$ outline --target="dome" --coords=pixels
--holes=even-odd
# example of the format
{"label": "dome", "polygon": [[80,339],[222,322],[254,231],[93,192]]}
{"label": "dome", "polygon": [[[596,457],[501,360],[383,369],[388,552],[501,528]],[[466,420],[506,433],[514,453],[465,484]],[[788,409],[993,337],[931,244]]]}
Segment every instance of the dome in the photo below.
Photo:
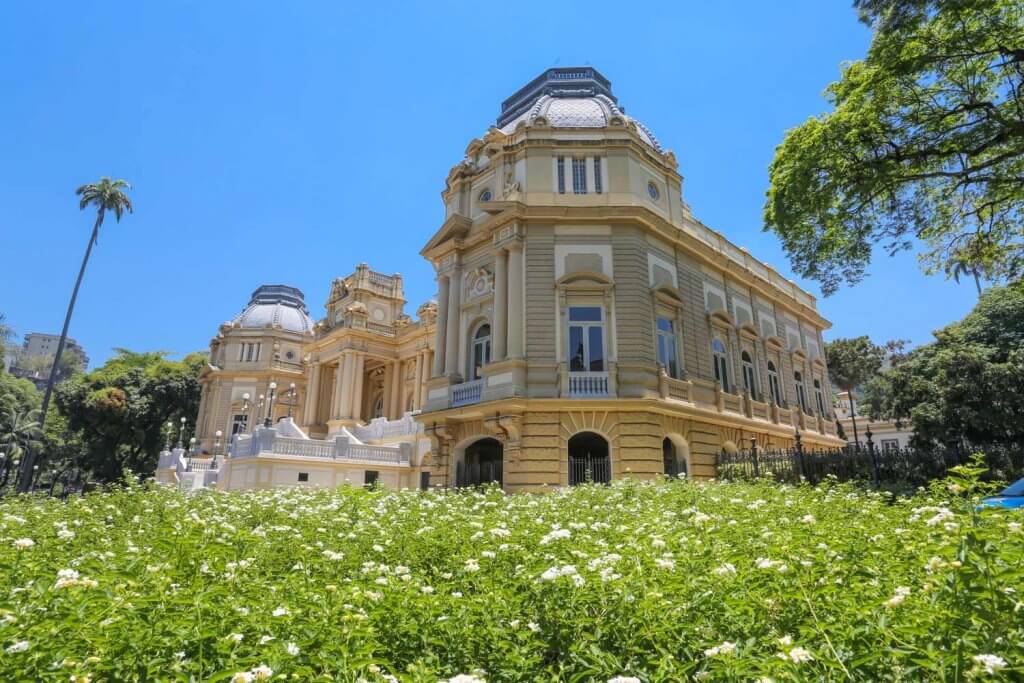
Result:
{"label": "dome", "polygon": [[304,302],[304,294],[296,288],[283,285],[263,285],[254,291],[247,307],[231,321],[231,325],[246,328],[255,328],[278,327],[287,331],[303,334],[313,333],[313,325]]}
{"label": "dome", "polygon": [[644,124],[626,115],[612,94],[610,82],[597,71],[589,67],[575,68],[551,68],[502,103],[502,112],[497,121],[497,125],[505,134],[512,134],[521,123],[532,124],[538,119],[543,119],[552,128],[603,128],[610,125],[627,125],[631,122],[636,125],[637,132],[643,141],[659,152],[663,150],[655,137]]}

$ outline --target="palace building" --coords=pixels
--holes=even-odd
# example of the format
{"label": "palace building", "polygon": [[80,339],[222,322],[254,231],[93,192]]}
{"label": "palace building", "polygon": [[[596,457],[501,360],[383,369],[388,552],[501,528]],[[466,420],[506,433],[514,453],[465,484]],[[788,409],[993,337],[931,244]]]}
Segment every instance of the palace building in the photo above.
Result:
{"label": "palace building", "polygon": [[724,450],[789,447],[798,435],[809,447],[839,446],[821,334],[830,324],[817,311],[815,298],[692,216],[674,154],[618,103],[608,80],[591,67],[549,69],[503,102],[499,116],[481,138],[473,139],[445,182],[443,222],[420,252],[437,270],[438,300],[420,305],[415,321],[405,314],[401,276],[376,273],[364,264],[332,284],[323,321],[311,323],[300,291],[284,286],[261,286],[244,312],[222,327],[211,345],[211,362],[204,376],[196,452],[161,457],[160,479],[229,488],[378,482],[393,486],[457,486],[496,482],[511,492],[618,478],[668,475],[714,476],[716,455]]}

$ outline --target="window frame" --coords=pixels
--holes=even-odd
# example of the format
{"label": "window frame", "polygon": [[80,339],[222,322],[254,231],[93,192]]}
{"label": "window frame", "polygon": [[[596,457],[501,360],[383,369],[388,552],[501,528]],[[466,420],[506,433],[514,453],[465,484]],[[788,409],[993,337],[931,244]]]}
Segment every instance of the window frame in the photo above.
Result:
{"label": "window frame", "polygon": [[[667,375],[675,380],[681,378],[681,367],[679,349],[679,335],[675,318],[667,315],[656,314],[655,318],[656,352],[657,362],[663,366]],[[662,346],[664,341],[665,347],[670,347],[670,352],[664,354],[667,358],[663,359]],[[663,320],[670,326],[670,330],[663,330],[660,324]]]}
{"label": "window frame", "polygon": [[[491,325],[488,320],[483,320],[473,328],[473,333],[470,338],[470,347],[468,375],[471,381],[477,380],[482,378],[479,370],[490,363],[492,358],[492,349],[493,337]],[[479,350],[483,358],[483,362],[477,365],[477,356]],[[482,337],[479,335],[484,328],[487,328],[486,336]]]}
{"label": "window frame", "polygon": [[782,407],[784,404],[782,398],[781,385],[779,379],[779,372],[772,361],[768,359],[767,365],[769,388],[772,399],[777,407]]}
{"label": "window frame", "polygon": [[588,194],[586,166],[586,157],[581,157],[573,156],[571,164],[573,187],[573,194],[578,195],[583,195]]}
{"label": "window frame", "polygon": [[604,187],[602,169],[602,156],[592,156],[593,163],[594,183],[594,194],[603,194]]}
{"label": "window frame", "polygon": [[809,414],[807,403],[806,389],[804,385],[803,374],[796,369],[793,374],[795,390],[796,388],[798,408],[805,414]]}
{"label": "window frame", "polygon": [[[571,304],[567,307],[566,316],[567,327],[566,332],[567,354],[566,358],[568,371],[572,373],[608,372],[608,345],[605,333],[606,314],[603,306]],[[583,349],[582,359],[583,369],[573,370],[573,364],[572,331],[575,326],[581,329],[580,336]],[[592,329],[599,330],[601,345],[601,369],[593,369],[594,358],[591,353]],[[572,320],[573,309],[592,309],[598,311],[598,320],[594,321],[582,320]]]}
{"label": "window frame", "polygon": [[565,162],[565,155],[558,155],[556,159],[557,192],[564,195],[566,193]]}
{"label": "window frame", "polygon": [[[724,341],[717,335],[713,335],[711,342],[711,350],[715,380],[721,387],[723,391],[729,392],[729,365],[728,360],[729,348],[728,343]],[[716,343],[722,346],[721,352],[716,347]]]}
{"label": "window frame", "polygon": [[741,366],[743,373],[744,387],[749,393],[752,400],[759,400],[758,395],[759,395],[757,377],[757,368],[756,361],[746,349],[741,349]]}
{"label": "window frame", "polygon": [[816,404],[820,414],[823,418],[827,414],[825,408],[824,395],[822,385],[820,380],[814,377],[813,382],[813,386],[815,393]]}

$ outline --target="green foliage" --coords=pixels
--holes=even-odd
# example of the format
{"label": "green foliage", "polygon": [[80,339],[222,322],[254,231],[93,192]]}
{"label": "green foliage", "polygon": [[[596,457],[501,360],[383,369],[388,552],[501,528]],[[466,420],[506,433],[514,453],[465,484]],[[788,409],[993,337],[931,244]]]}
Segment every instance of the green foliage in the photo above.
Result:
{"label": "green foliage", "polygon": [[205,354],[192,354],[180,361],[167,360],[165,352],[139,353],[117,348],[115,356],[102,366],[85,375],[76,376],[59,387],[56,394],[58,406],[67,419],[67,430],[77,434],[82,444],[78,465],[92,473],[94,479],[105,482],[119,480],[123,469],[128,468],[142,475],[152,473],[163,439],[161,430],[166,421],[186,417],[191,420],[197,414],[200,395],[198,375],[206,359]]}
{"label": "green foliage", "polygon": [[764,211],[766,228],[779,235],[796,272],[819,281],[825,294],[862,279],[876,244],[892,253],[924,244],[920,257],[927,272],[943,271],[948,276],[976,273],[991,279],[1016,279],[1024,275],[1024,81],[1024,6],[1017,0],[857,0],[861,16],[874,30],[867,58],[844,66],[841,79],[826,89],[834,111],[808,120],[787,133],[770,167],[770,186]]}
{"label": "green foliage", "polygon": [[872,343],[867,336],[852,338],[841,338],[825,343],[825,352],[830,378],[843,391],[851,391],[878,373],[886,358],[886,348]]}
{"label": "green foliage", "polygon": [[795,488],[764,483],[621,482],[542,495],[505,495],[498,491],[432,492],[298,489],[197,495],[133,485],[66,501],[10,499],[0,503],[0,666],[11,680],[127,680],[226,681],[264,665],[283,680],[439,682],[461,674],[488,681],[607,681],[619,675],[657,683],[705,678],[712,681],[957,680],[993,667],[992,680],[1014,680],[1024,674],[1024,632],[1018,588],[1024,584],[1024,540],[1019,517],[1002,511],[975,511],[977,468],[965,468],[952,481],[905,500],[844,486]]}
{"label": "green foliage", "polygon": [[908,421],[915,431],[915,441],[920,445],[936,443],[953,444],[962,441],[977,444],[1024,444],[1024,333],[1024,285],[990,288],[981,296],[977,305],[964,319],[936,332],[936,341],[911,351],[892,369],[866,384],[864,401],[871,417]]}
{"label": "green foliage", "polygon": [[117,221],[119,222],[124,212],[133,213],[133,204],[125,191],[131,189],[130,184],[120,178],[115,180],[108,177],[102,177],[99,182],[80,186],[75,192],[80,198],[80,209],[84,210],[88,207],[96,207],[98,214],[97,226],[94,230],[94,241],[99,226],[103,221],[103,216],[107,210],[114,212]]}

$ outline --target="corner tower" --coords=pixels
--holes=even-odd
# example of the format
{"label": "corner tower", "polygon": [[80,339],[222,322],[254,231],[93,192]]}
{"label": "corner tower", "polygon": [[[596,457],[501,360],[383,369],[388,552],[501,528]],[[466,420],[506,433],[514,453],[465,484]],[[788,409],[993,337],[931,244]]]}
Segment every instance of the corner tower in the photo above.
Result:
{"label": "corner tower", "polygon": [[714,475],[716,453],[757,443],[762,447],[790,445],[800,429],[806,444],[836,445],[820,332],[830,324],[817,313],[814,298],[714,230],[696,221],[682,197],[683,181],[675,158],[643,123],[624,112],[607,78],[591,67],[551,68],[506,98],[492,127],[466,147],[464,158],[449,171],[444,191],[445,220],[421,252],[437,269],[439,295],[434,360],[421,421],[434,440],[432,479],[439,486],[498,480],[509,490],[578,483],[585,478],[604,480],[629,474],[644,477],[683,470],[698,476]]}

